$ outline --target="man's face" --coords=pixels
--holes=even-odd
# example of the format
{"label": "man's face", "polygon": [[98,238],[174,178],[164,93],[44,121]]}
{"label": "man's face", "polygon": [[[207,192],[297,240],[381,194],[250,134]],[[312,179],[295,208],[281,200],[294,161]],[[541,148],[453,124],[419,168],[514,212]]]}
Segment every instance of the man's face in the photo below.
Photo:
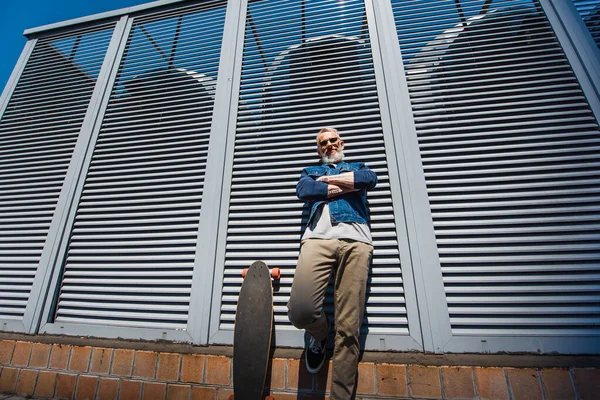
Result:
{"label": "man's face", "polygon": [[337,163],[342,161],[343,157],[342,151],[344,148],[344,143],[341,139],[335,132],[325,131],[318,135],[317,141],[318,143],[317,148],[317,152],[324,162]]}

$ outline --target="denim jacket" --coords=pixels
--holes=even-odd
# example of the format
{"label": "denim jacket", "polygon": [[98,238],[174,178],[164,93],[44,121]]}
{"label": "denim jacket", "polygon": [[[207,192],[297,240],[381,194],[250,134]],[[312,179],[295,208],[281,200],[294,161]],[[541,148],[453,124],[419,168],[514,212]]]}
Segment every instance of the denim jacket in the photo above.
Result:
{"label": "denim jacket", "polygon": [[[310,215],[308,221],[309,226],[319,206],[325,202],[329,204],[330,215],[332,224],[353,222],[365,224],[369,224],[369,211],[367,201],[367,190],[374,188],[377,182],[377,175],[362,162],[349,163],[343,162],[336,166],[328,164],[304,168],[296,187],[296,193],[299,199],[307,202],[310,207]],[[327,199],[327,183],[315,180],[322,176],[336,175],[348,172],[354,172],[354,187],[359,190]]]}

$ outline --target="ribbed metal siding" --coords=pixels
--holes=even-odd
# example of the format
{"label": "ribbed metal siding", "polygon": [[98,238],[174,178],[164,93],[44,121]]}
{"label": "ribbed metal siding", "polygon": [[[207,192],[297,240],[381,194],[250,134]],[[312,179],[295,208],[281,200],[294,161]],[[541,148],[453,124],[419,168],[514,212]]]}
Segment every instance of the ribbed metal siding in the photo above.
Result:
{"label": "ribbed metal siding", "polygon": [[[269,266],[282,268],[282,278],[275,294],[275,323],[281,328],[290,328],[286,308],[299,249],[300,238],[307,215],[302,203],[295,197],[295,185],[303,167],[318,164],[315,136],[320,127],[330,126],[338,128],[346,142],[347,161],[363,161],[379,175],[379,185],[369,196],[375,250],[366,315],[370,333],[406,334],[408,329],[402,279],[382,131],[365,10],[363,1],[334,2],[321,0],[291,2],[275,0],[250,2],[247,14],[239,106],[235,143],[220,328],[232,329],[237,298],[242,280],[241,271],[255,260],[264,260]],[[332,312],[332,299],[330,294],[326,300],[327,310]]]}
{"label": "ribbed metal siding", "polygon": [[600,0],[573,0],[573,2],[578,11],[587,27],[598,47],[600,47]]}
{"label": "ribbed metal siding", "polygon": [[600,219],[600,165],[598,124],[539,4],[534,1],[493,1],[490,5],[481,1],[392,1],[431,204],[452,330],[456,334],[505,335],[579,335],[600,333],[600,252],[598,247]]}
{"label": "ribbed metal siding", "polygon": [[203,191],[203,184],[225,12],[225,2],[206,2],[200,5],[137,18],[134,23],[93,155],[79,204],[67,254],[56,316],[56,320],[92,324],[154,328],[185,329],[187,322],[197,234]]}
{"label": "ribbed metal siding", "polygon": [[48,231],[71,157],[112,33],[112,24],[39,39],[16,87],[0,123],[0,319],[22,319]]}

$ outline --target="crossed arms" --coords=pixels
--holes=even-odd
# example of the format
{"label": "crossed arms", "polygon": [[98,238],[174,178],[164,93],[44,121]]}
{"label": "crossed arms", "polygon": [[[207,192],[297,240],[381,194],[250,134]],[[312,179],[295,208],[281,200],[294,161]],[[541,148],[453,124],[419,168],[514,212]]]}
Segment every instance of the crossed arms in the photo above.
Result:
{"label": "crossed arms", "polygon": [[296,187],[296,192],[299,199],[305,201],[319,201],[342,195],[348,193],[361,190],[366,190],[374,188],[377,182],[377,175],[367,167],[363,165],[358,171],[344,173],[337,175],[322,176],[316,179],[307,174],[305,170],[302,171],[301,177]]}

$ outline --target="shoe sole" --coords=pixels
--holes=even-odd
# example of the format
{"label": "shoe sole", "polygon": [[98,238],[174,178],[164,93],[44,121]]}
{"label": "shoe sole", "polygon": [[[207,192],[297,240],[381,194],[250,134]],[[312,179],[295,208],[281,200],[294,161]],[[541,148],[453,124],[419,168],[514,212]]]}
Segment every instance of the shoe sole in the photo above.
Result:
{"label": "shoe sole", "polygon": [[305,361],[306,367],[308,372],[314,374],[318,373],[322,368],[324,364],[326,357],[323,357],[322,361],[321,362],[316,368],[312,369],[309,365],[306,352],[305,353]]}

